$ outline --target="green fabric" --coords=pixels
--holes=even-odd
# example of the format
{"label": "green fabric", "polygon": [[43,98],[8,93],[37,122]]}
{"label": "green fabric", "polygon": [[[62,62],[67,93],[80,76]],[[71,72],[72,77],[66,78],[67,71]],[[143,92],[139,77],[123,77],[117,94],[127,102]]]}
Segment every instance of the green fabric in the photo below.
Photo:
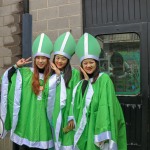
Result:
{"label": "green fabric", "polygon": [[[33,93],[32,88],[32,80],[33,72],[28,68],[20,68],[19,70],[21,74],[22,78],[22,88],[20,105],[20,109],[18,117],[18,122],[16,128],[14,132],[16,134],[22,138],[25,138],[33,142],[33,141],[37,142],[44,141],[48,141],[52,139],[52,133],[50,125],[47,116],[47,104],[49,87],[48,82],[46,84],[43,92],[42,93],[42,100],[37,100],[37,96]],[[9,86],[8,99],[8,110],[7,114],[9,113],[8,117],[6,119],[6,127],[10,129],[11,128],[10,124],[11,124],[13,118],[13,114],[12,114],[14,106],[14,91],[16,84],[16,73],[11,77],[12,82]],[[40,83],[42,84],[43,81],[41,79]]]}
{"label": "green fabric", "polygon": [[[112,140],[117,143],[118,149],[119,150],[127,150],[126,135],[126,131],[123,113],[120,105],[115,94],[114,88],[111,80],[107,74],[102,74],[102,76],[98,78],[94,84],[92,84],[92,85],[94,92],[89,108],[87,111],[86,117],[87,119],[87,123],[81,136],[77,144],[78,148],[81,150],[99,150],[100,148],[94,144],[94,139],[95,135],[99,135],[107,131],[111,131],[111,140]],[[80,122],[83,110],[85,103],[85,98],[87,90],[87,88],[85,92],[83,97],[82,94],[82,81],[81,83],[77,89],[74,106],[73,109],[74,116],[77,124],[76,129],[77,131]]]}
{"label": "green fabric", "polygon": [[[95,37],[94,38],[91,34],[85,33],[86,34],[82,35],[78,41],[75,51],[75,52],[79,59],[83,58],[81,57],[91,58],[91,56],[93,56],[99,58],[99,57],[101,50],[100,45]],[[87,49],[87,54],[86,52]],[[87,40],[86,38],[87,36]]]}
{"label": "green fabric", "polygon": [[[69,87],[67,89],[67,96],[66,105],[62,110],[62,120],[60,133],[59,138],[59,140],[62,144],[62,146],[69,146],[73,145],[73,143],[74,131],[71,131],[67,133],[63,133],[63,128],[67,126],[68,122],[69,111],[70,109],[72,99],[72,95],[73,89],[80,79],[80,76],[79,71],[73,68],[72,71],[72,76],[70,81],[69,82]],[[56,91],[57,95],[56,93],[56,96],[54,108],[53,119],[54,128],[55,130],[57,118],[60,111],[60,85],[58,85]],[[56,139],[55,140],[56,142]]]}
{"label": "green fabric", "polygon": [[[68,124],[68,120],[69,112],[72,100],[72,95],[73,89],[77,83],[78,83],[80,79],[80,75],[78,71],[74,69],[73,68],[72,74],[73,72],[73,76],[70,81],[69,84],[70,89],[67,88],[67,95],[66,106],[64,107],[62,111],[63,117],[63,128],[67,126]],[[64,146],[74,145],[73,144],[74,131],[71,131],[62,135],[63,139],[62,144]]]}
{"label": "green fabric", "polygon": [[16,82],[15,83],[16,79],[16,74],[14,74],[11,79],[12,83],[11,81],[11,84],[8,85],[8,89],[9,93],[8,96],[7,111],[5,123],[4,126],[5,124],[5,129],[8,131],[12,129],[12,123],[13,115],[13,111],[14,97]]}
{"label": "green fabric", "polygon": [[[54,55],[55,53],[63,55],[63,53],[68,55],[70,58],[68,58],[69,60],[74,53],[75,51],[76,44],[75,40],[70,32],[66,32],[66,33],[61,34],[56,40],[54,44]],[[69,35],[67,41],[66,39],[66,43],[65,44],[65,39],[67,36],[68,35]],[[61,46],[64,44],[64,47]]]}
{"label": "green fabric", "polygon": [[[51,40],[50,39],[46,34],[42,33],[43,34],[38,35],[36,39],[34,41],[32,46],[32,50],[33,56],[42,56],[41,53],[48,57],[49,59],[50,57],[50,55],[53,49],[53,45]],[[41,45],[41,49],[40,46],[40,39],[42,44]],[[43,39],[42,41],[42,37],[43,35]]]}

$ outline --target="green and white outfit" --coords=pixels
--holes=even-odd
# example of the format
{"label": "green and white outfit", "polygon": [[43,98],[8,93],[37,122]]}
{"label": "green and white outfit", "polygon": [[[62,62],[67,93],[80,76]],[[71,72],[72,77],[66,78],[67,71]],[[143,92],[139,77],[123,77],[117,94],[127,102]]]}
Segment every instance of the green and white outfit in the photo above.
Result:
{"label": "green and white outfit", "polygon": [[[73,143],[74,131],[71,131],[67,133],[63,133],[63,128],[67,126],[68,122],[68,119],[69,111],[72,99],[72,93],[73,89],[79,80],[80,76],[79,75],[79,71],[73,68],[72,69],[72,76],[69,82],[68,87],[69,88],[64,87],[63,89],[67,90],[66,91],[66,99],[64,100],[62,95],[61,94],[61,88],[59,84],[57,87],[55,102],[53,117],[54,132],[55,138],[54,136],[55,142],[55,149],[58,150],[72,150],[73,148]],[[70,32],[66,32],[58,37],[55,42],[54,45],[54,55],[58,55],[56,54],[62,55],[69,59],[71,58],[74,53],[76,44],[74,39]]]}
{"label": "green and white outfit", "polygon": [[89,58],[94,59],[98,61],[99,61],[99,57],[101,50],[100,46],[97,40],[91,35],[87,33],[83,34],[85,35],[82,35],[78,41],[78,43],[77,43],[75,52],[77,56],[80,60],[81,63],[84,59],[85,59]]}
{"label": "green and white outfit", "polygon": [[82,85],[83,81],[82,81],[75,87],[74,92],[74,98],[72,104],[73,108],[71,112],[74,117],[76,125],[75,132],[74,141],[74,145],[75,149],[84,150],[98,150],[100,149],[99,144],[99,142],[106,140],[108,140],[108,142],[104,144],[109,147],[109,150],[127,150],[126,137],[126,131],[123,113],[119,103],[115,94],[114,88],[111,80],[108,75],[104,73],[100,73],[98,78],[94,84],[91,84],[92,79],[89,80],[88,85],[85,92],[83,96],[82,95]]}
{"label": "green and white outfit", "polygon": [[[53,105],[56,87],[56,76],[51,77],[46,83],[44,91],[38,96],[35,95],[32,90],[32,79],[33,73],[32,69],[28,68],[21,68],[17,70],[17,71],[12,77],[12,83],[9,83],[7,77],[7,72],[9,71],[6,71],[3,77],[2,86],[2,97],[0,98],[3,98],[1,102],[1,115],[5,123],[5,130],[7,131],[11,130],[11,134],[10,136],[11,140],[19,145],[26,145],[30,147],[34,147],[46,149],[54,146],[53,144],[52,133],[50,123],[51,116],[52,112],[50,112],[50,108],[51,110]],[[40,76],[40,83],[42,87],[43,81],[43,77],[41,73]]]}
{"label": "green and white outfit", "polygon": [[[114,87],[111,80],[108,75],[104,73],[100,73],[96,81],[92,83],[93,79],[92,77],[89,81],[83,96],[82,93],[82,88],[83,80],[78,83],[73,92],[73,97],[72,106],[70,110],[70,117],[74,118],[76,126],[75,128],[74,145],[74,149],[83,150],[97,150],[101,149],[110,150],[127,150],[126,135],[126,131],[124,118],[121,107],[115,94]],[[98,60],[99,55],[100,51],[100,47],[96,39],[92,35],[85,33],[79,40],[77,44],[76,51],[77,56],[79,57],[81,62],[87,58],[92,58]],[[100,147],[99,143],[106,140],[108,141]]]}
{"label": "green and white outfit", "polygon": [[[54,145],[52,135],[52,131],[51,127],[53,107],[54,103],[56,87],[56,75],[51,76],[47,81],[44,87],[44,90],[40,92],[38,96],[33,92],[32,87],[33,68],[24,67],[22,68],[18,68],[11,78],[11,82],[8,81],[8,73],[9,69],[5,72],[2,79],[1,108],[1,116],[4,122],[5,131],[4,137],[9,130],[10,132],[10,137],[13,142],[19,145],[25,145],[29,147],[39,148],[44,149],[52,148]],[[33,57],[40,56],[45,56],[49,58],[52,51],[53,47],[52,43],[48,37],[43,33],[36,38],[33,44],[32,51],[33,49]],[[40,86],[44,86],[43,74],[39,73]]]}

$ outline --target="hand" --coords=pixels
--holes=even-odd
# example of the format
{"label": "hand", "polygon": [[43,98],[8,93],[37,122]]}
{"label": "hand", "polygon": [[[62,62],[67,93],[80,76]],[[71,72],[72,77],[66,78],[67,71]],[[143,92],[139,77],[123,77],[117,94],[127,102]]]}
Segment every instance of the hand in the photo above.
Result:
{"label": "hand", "polygon": [[99,141],[99,145],[103,145],[105,141],[101,141],[100,143]]}
{"label": "hand", "polygon": [[99,145],[101,150],[104,149],[104,142],[106,141],[102,141],[98,143],[100,144]]}
{"label": "hand", "polygon": [[85,80],[89,80],[89,78],[87,74],[81,66],[80,69],[82,73],[83,73],[84,77]]}
{"label": "hand", "polygon": [[50,62],[51,67],[55,72],[57,75],[60,75],[60,71],[53,62]]}
{"label": "hand", "polygon": [[76,128],[75,127],[73,119],[72,121],[71,119],[68,123],[68,127],[72,129]]}
{"label": "hand", "polygon": [[107,140],[105,140],[100,142],[99,141],[99,145],[102,147],[104,147],[104,143],[109,141]]}
{"label": "hand", "polygon": [[22,66],[33,62],[29,60],[32,58],[30,57],[26,59],[23,58],[17,61],[16,65],[18,66],[16,67],[22,67]]}
{"label": "hand", "polygon": [[72,120],[70,120],[67,126],[63,128],[63,132],[66,133],[67,133],[74,129],[75,125],[74,127],[74,121]]}

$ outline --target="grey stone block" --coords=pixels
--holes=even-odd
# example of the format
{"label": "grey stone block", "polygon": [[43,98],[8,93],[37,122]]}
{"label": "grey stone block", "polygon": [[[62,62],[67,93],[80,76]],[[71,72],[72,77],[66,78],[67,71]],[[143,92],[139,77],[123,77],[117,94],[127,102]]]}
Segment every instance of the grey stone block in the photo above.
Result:
{"label": "grey stone block", "polygon": [[14,4],[20,2],[24,1],[22,0],[3,0],[3,6],[6,5]]}
{"label": "grey stone block", "polygon": [[0,68],[4,67],[4,64],[3,57],[0,57]]}
{"label": "grey stone block", "polygon": [[56,39],[58,36],[58,30],[55,30],[51,31],[46,31],[45,34],[47,34],[49,36],[53,43],[54,43]]}
{"label": "grey stone block", "polygon": [[37,21],[38,19],[38,10],[33,10],[31,11],[30,12],[31,16],[32,14],[32,19],[33,21]]}
{"label": "grey stone block", "polygon": [[18,58],[20,57],[12,57],[11,60],[11,66],[15,64],[20,58],[21,58],[23,57]]}
{"label": "grey stone block", "polygon": [[0,8],[0,16],[4,16],[9,15],[15,13],[22,12],[23,10],[22,3],[18,3],[16,4],[9,5],[1,7]]}
{"label": "grey stone block", "polygon": [[68,0],[70,4],[71,3],[78,3],[82,4],[82,0]]}
{"label": "grey stone block", "polygon": [[12,61],[11,62],[11,57],[4,57],[3,62],[4,60],[4,65],[11,65]]}
{"label": "grey stone block", "polygon": [[3,31],[3,27],[4,26],[0,27],[0,37],[2,37],[4,32]]}
{"label": "grey stone block", "polygon": [[68,4],[68,0],[48,0],[48,6],[50,7],[55,6],[59,6],[63,5]]}
{"label": "grey stone block", "polygon": [[51,30],[58,29],[69,28],[68,18],[56,18],[58,19],[53,19],[48,21],[48,29]]}
{"label": "grey stone block", "polygon": [[0,32],[0,37],[2,35],[3,36],[7,36],[15,34],[17,34],[21,33],[21,25],[19,24],[14,24],[9,26],[4,26],[1,30],[1,26],[0,29],[0,31],[3,30],[1,34]]}
{"label": "grey stone block", "polygon": [[4,25],[8,25],[17,24],[22,22],[21,18],[21,14],[11,14],[13,15],[4,16]]}
{"label": "grey stone block", "polygon": [[4,6],[3,5],[3,0],[0,0],[0,7]]}
{"label": "grey stone block", "polygon": [[61,6],[59,8],[59,16],[62,17],[76,15],[81,14],[81,8],[80,3],[74,3],[76,4],[72,4]]}
{"label": "grey stone block", "polygon": [[83,31],[82,27],[78,27],[76,28],[72,28],[72,34],[76,40],[80,38],[83,33]]}
{"label": "grey stone block", "polygon": [[47,0],[30,0],[30,10],[40,9],[45,8],[47,8]]}
{"label": "grey stone block", "polygon": [[9,47],[11,51],[12,55],[12,57],[16,57],[21,58],[22,54],[21,47],[21,45],[19,45],[15,46]]}
{"label": "grey stone block", "polygon": [[33,24],[33,32],[42,32],[40,31],[44,32],[42,31],[47,31],[47,20],[43,20],[45,21],[34,21]]}
{"label": "grey stone block", "polygon": [[1,47],[0,50],[0,56],[3,57],[8,57],[12,55],[11,49],[5,47]]}
{"label": "grey stone block", "polygon": [[3,37],[0,37],[0,47],[3,46]]}
{"label": "grey stone block", "polygon": [[81,15],[76,15],[78,16],[71,16],[70,19],[70,27],[81,27],[82,25],[82,19]]}
{"label": "grey stone block", "polygon": [[4,25],[3,21],[4,23],[3,18],[4,17],[0,17],[0,26],[3,26]]}
{"label": "grey stone block", "polygon": [[10,36],[4,37],[4,46],[9,46],[20,45],[21,43],[21,39],[20,35],[14,35]]}
{"label": "grey stone block", "polygon": [[58,17],[58,7],[54,7],[52,8],[45,9],[39,10],[38,11],[38,20],[42,20],[56,18]]}

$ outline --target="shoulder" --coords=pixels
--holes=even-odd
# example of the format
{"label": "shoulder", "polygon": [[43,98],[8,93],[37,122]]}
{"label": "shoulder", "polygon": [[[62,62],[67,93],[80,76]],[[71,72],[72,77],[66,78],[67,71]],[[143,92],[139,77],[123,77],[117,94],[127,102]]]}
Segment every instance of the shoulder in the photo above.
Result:
{"label": "shoulder", "polygon": [[17,68],[22,71],[27,71],[32,69],[34,68],[26,67],[20,67],[22,68]]}
{"label": "shoulder", "polygon": [[80,73],[78,69],[74,68],[72,68],[72,73],[80,74],[78,73]]}
{"label": "shoulder", "polygon": [[102,72],[100,73],[99,74],[98,80],[100,80],[105,81],[103,80],[107,81],[111,81],[111,79],[107,73]]}
{"label": "shoulder", "polygon": [[23,68],[19,68],[18,71],[20,71],[21,74],[29,75],[29,74],[33,73],[33,68],[27,67],[21,67]]}
{"label": "shoulder", "polygon": [[108,74],[103,72],[100,72],[99,75],[99,77],[108,78],[110,78]]}

